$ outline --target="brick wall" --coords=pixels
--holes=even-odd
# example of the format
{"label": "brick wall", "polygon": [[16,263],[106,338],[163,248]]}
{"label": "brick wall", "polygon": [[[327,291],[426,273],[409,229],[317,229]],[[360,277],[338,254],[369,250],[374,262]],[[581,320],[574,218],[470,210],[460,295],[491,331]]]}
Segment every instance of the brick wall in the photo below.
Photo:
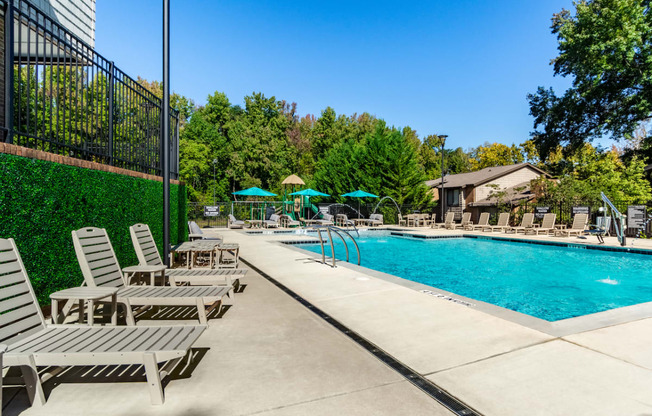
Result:
{"label": "brick wall", "polygon": [[[0,153],[3,153],[46,161],[83,168],[113,173],[139,178],[162,182],[164,178],[157,176],[129,170],[117,167],[65,156],[50,153],[39,150],[24,147],[0,142]],[[169,180],[173,184],[180,184],[181,182],[177,180]]]}

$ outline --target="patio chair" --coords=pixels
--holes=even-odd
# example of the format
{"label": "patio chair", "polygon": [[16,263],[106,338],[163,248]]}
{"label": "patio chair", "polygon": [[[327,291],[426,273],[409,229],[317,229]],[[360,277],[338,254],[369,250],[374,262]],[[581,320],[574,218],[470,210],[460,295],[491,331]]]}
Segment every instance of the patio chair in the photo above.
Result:
{"label": "patio chair", "polygon": [[433,228],[450,228],[454,222],[454,216],[455,216],[454,212],[448,212],[446,215],[443,223],[435,223],[433,222],[431,226]]}
{"label": "patio chair", "polygon": [[245,224],[245,222],[241,220],[237,220],[235,216],[233,214],[229,214],[228,218],[228,228],[233,229],[240,229],[244,228]]}
{"label": "patio chair", "polygon": [[[144,365],[152,405],[164,403],[162,378],[184,357],[206,328],[206,325],[150,326],[87,327],[58,325],[48,326],[45,321],[23,263],[13,239],[0,239],[0,326],[0,341],[8,346],[3,358],[3,366],[20,366],[31,404],[43,405],[46,401],[37,367],[60,366]],[[166,363],[160,370],[159,363]]]}
{"label": "patio chair", "polygon": [[488,226],[488,223],[490,215],[488,212],[485,212],[481,213],[477,224],[474,225],[473,223],[468,224],[465,228],[465,230],[472,231],[481,230]]}
{"label": "patio chair", "polygon": [[497,223],[495,226],[488,225],[483,228],[482,229],[483,232],[492,232],[496,231],[501,232],[509,228],[509,222],[510,214],[508,213],[500,213],[499,216]]}
{"label": "patio chair", "polygon": [[293,218],[288,215],[285,214],[280,216],[280,225],[286,228],[295,227],[301,227],[301,222],[293,219]]}
{"label": "patio chair", "polygon": [[264,220],[263,223],[264,228],[278,228],[280,224],[279,225],[280,220],[280,216],[276,214],[272,214],[269,219],[270,220]]}
{"label": "patio chair", "polygon": [[336,218],[335,224],[338,226],[343,227],[353,226],[355,225],[353,221],[349,219],[348,220],[348,215],[344,214],[337,214],[335,218]]}
{"label": "patio chair", "polygon": [[[186,285],[196,286],[233,286],[236,290],[240,285],[240,278],[247,274],[248,269],[168,269],[162,272],[163,276],[167,277],[172,286]],[[136,224],[129,227],[132,243],[140,265],[147,266],[164,266],[150,229],[147,224]]]}
{"label": "patio chair", "polygon": [[453,226],[453,229],[466,229],[466,227],[473,224],[471,220],[471,213],[466,211],[463,215],[460,223]]}
{"label": "patio chair", "polygon": [[544,215],[541,227],[535,228],[530,228],[525,230],[525,234],[534,234],[536,235],[543,234],[547,235],[555,232],[555,226],[556,214],[552,213],[548,213]]}
{"label": "patio chair", "polygon": [[199,322],[203,324],[207,323],[207,314],[214,310],[221,310],[222,298],[229,295],[231,288],[223,286],[196,286],[184,287],[138,286],[127,286],[123,279],[123,275],[110,241],[105,229],[91,227],[72,231],[73,242],[76,254],[86,285],[90,287],[118,287],[117,302],[125,306],[127,322],[135,324],[132,306],[150,307],[155,306],[193,306],[197,308]]}
{"label": "patio chair", "polygon": [[534,213],[525,213],[523,216],[522,221],[520,226],[510,227],[505,230],[505,233],[512,233],[516,234],[520,232],[525,233],[530,228],[534,227]]}
{"label": "patio chair", "polygon": [[557,230],[555,232],[555,236],[559,236],[568,237],[572,235],[576,235],[578,236],[584,233],[587,225],[589,216],[585,213],[579,213],[574,216],[573,221],[571,228],[567,229]]}
{"label": "patio chair", "polygon": [[384,225],[384,218],[382,214],[371,214],[366,222],[369,226],[380,226]]}
{"label": "patio chair", "polygon": [[223,237],[220,235],[214,237],[210,237],[206,236],[198,225],[195,221],[188,221],[189,233],[189,237],[188,235],[190,241],[197,240],[218,240],[223,241]]}
{"label": "patio chair", "polygon": [[407,223],[406,218],[405,220],[399,212],[398,214],[398,225],[401,226],[407,226]]}
{"label": "patio chair", "polygon": [[330,214],[322,214],[322,218],[315,221],[316,224],[324,226],[333,225],[334,225],[334,216]]}

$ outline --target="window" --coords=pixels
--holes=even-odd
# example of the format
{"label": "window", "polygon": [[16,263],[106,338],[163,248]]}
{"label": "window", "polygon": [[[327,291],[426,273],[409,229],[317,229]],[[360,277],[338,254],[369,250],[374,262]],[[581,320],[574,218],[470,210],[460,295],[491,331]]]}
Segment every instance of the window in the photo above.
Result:
{"label": "window", "polygon": [[446,200],[447,206],[458,206],[459,204],[460,189],[458,188],[456,189],[447,189],[446,191],[446,195],[447,199]]}

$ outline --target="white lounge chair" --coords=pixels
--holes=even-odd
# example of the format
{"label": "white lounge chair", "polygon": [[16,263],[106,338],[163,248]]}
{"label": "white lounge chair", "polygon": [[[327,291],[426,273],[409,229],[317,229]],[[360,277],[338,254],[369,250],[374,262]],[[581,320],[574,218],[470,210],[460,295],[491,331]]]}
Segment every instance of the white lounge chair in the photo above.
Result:
{"label": "white lounge chair", "polygon": [[280,216],[276,214],[272,214],[269,219],[270,220],[264,220],[262,225],[266,228],[278,228],[280,224],[279,225],[280,220]]}
{"label": "white lounge chair", "polygon": [[235,216],[233,214],[229,214],[228,217],[228,228],[233,229],[240,229],[244,228],[245,224],[245,222],[241,220],[237,220]]}
{"label": "white lounge chair", "polygon": [[443,223],[432,223],[432,228],[447,228],[447,229],[452,227],[454,223],[454,216],[455,216],[454,212],[447,212]]}
{"label": "white lounge chair", "polygon": [[460,223],[454,225],[453,229],[466,229],[467,226],[472,225],[471,218],[471,213],[466,211],[463,215]]}
{"label": "white lounge chair", "polygon": [[498,220],[496,225],[494,226],[489,225],[484,227],[482,230],[484,232],[492,232],[497,231],[501,232],[509,228],[509,222],[510,214],[508,213],[500,213],[499,216]]}
{"label": "white lounge chair", "polygon": [[536,235],[543,234],[547,235],[555,232],[555,226],[556,214],[552,213],[548,213],[544,215],[541,227],[535,227],[529,228],[525,230],[525,234],[534,234]]}
{"label": "white lounge chair", "polygon": [[174,287],[148,286],[126,286],[118,261],[105,229],[90,227],[72,231],[73,242],[76,254],[86,285],[90,287],[118,287],[117,302],[125,305],[128,323],[136,324],[131,306],[193,306],[197,308],[199,322],[203,324],[207,323],[207,314],[215,309],[220,310],[222,303],[222,298],[229,295],[232,289],[228,287],[208,286]]}
{"label": "white lounge chair", "polygon": [[366,222],[369,226],[380,226],[384,225],[384,218],[382,214],[371,214]]}
{"label": "white lounge chair", "polygon": [[474,225],[473,223],[468,224],[464,229],[470,231],[481,230],[488,226],[488,222],[490,215],[488,212],[484,212],[482,213],[481,213],[477,224]]}
{"label": "white lounge chair", "polygon": [[333,219],[334,221],[334,219],[333,215],[329,214],[323,214],[321,219],[316,220],[315,223],[323,226],[334,225]]}
{"label": "white lounge chair", "polygon": [[505,230],[506,233],[517,233],[521,232],[525,233],[528,229],[534,227],[533,221],[534,222],[534,213],[524,213],[523,216],[522,221],[520,226],[510,227]]}
{"label": "white lounge chair", "polygon": [[285,214],[284,214],[280,216],[280,222],[281,226],[286,228],[297,227],[301,227],[301,222],[294,219],[289,215]]}
{"label": "white lounge chair", "polygon": [[589,216],[585,213],[579,213],[574,216],[573,221],[571,228],[563,230],[556,230],[555,236],[561,236],[568,237],[572,235],[576,235],[578,236],[584,233],[587,225]]}
{"label": "white lounge chair", "polygon": [[210,240],[216,240],[223,241],[223,236],[219,235],[213,237],[209,237],[205,235],[201,229],[195,221],[188,221],[189,233],[189,240],[191,241],[199,239]]}
{"label": "white lounge chair", "polygon": [[[168,269],[163,271],[164,276],[167,277],[172,286],[183,285],[206,285],[234,287],[237,289],[240,285],[240,278],[247,274],[249,269]],[[140,265],[147,266],[164,266],[149,227],[147,224],[135,224],[129,228],[131,239]]]}
{"label": "white lounge chair", "polygon": [[[35,405],[44,405],[46,400],[36,366],[88,366],[111,365],[144,365],[152,404],[162,404],[164,400],[162,378],[184,357],[206,328],[206,325],[90,327],[70,326],[50,326],[46,324],[24,266],[13,239],[0,239],[0,326],[0,342],[7,344],[7,351],[3,358],[3,366],[17,366],[21,368],[30,401]],[[166,363],[160,370],[159,363]]]}

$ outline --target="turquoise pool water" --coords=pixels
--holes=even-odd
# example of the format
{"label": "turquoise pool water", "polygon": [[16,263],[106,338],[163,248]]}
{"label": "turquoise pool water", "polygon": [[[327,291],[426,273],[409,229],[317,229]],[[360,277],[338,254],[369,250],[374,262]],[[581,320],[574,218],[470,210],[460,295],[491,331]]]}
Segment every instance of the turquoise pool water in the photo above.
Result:
{"label": "turquoise pool water", "polygon": [[[652,255],[601,251],[469,238],[425,239],[392,236],[387,232],[370,232],[357,239],[361,250],[362,266],[383,272],[550,321],[555,321],[640,303],[652,301]],[[301,244],[299,247],[321,254],[319,244]],[[335,251],[338,259],[345,259],[343,244],[338,240]],[[352,260],[356,261],[355,248],[349,243]],[[330,257],[330,246],[326,253]]]}

